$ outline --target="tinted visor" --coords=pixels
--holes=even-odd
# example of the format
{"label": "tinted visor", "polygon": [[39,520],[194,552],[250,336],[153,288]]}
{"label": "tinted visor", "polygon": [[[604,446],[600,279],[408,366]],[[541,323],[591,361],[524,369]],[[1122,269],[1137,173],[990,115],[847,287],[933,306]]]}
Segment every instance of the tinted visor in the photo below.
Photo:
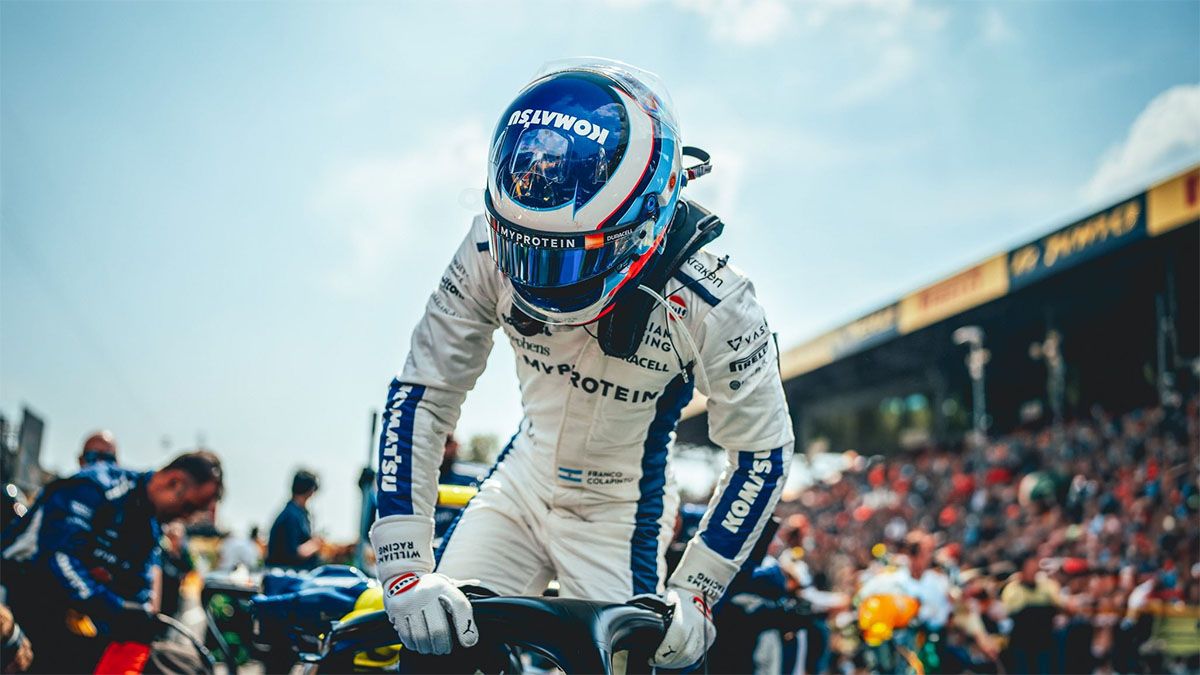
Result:
{"label": "tinted visor", "polygon": [[530,287],[549,288],[569,286],[597,277],[626,263],[635,255],[638,241],[637,231],[640,223],[621,225],[582,234],[557,234],[523,228],[498,217],[492,208],[489,197],[485,199],[489,227],[490,253],[501,271],[515,283]]}
{"label": "tinted visor", "polygon": [[559,288],[526,286],[518,283],[512,283],[515,293],[535,308],[556,312],[576,312],[596,303],[600,298],[605,288],[604,277],[595,277],[572,286]]}

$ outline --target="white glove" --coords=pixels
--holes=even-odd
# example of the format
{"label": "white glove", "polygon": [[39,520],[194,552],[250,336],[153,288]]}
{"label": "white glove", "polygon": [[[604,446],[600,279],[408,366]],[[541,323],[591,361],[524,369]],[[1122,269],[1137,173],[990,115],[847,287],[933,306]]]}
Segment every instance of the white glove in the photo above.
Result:
{"label": "white glove", "polygon": [[651,663],[655,666],[674,669],[687,667],[698,662],[712,645],[716,636],[716,629],[712,622],[711,611],[703,594],[681,589],[670,588],[665,599],[673,608],[673,614],[663,640],[656,651]]}
{"label": "white glove", "polygon": [[478,633],[469,601],[451,579],[433,572],[432,536],[433,522],[427,517],[397,515],[380,519],[371,527],[370,538],[376,555],[377,573],[383,587],[385,609],[405,648],[424,654],[449,654],[456,639],[464,647],[474,646],[478,640]]}
{"label": "white glove", "polygon": [[469,601],[453,581],[441,574],[431,573],[420,575],[414,572],[407,572],[390,579],[384,583],[384,607],[405,648],[423,654],[448,655],[454,647],[456,634],[458,643],[465,647],[476,645],[479,636]]}

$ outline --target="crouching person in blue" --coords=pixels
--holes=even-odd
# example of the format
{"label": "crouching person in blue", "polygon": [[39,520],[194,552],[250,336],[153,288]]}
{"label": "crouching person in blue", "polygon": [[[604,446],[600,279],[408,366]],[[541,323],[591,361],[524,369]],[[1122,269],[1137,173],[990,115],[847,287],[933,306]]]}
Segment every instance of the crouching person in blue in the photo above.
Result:
{"label": "crouching person in blue", "polygon": [[3,576],[11,608],[36,648],[32,672],[92,672],[105,649],[114,642],[149,643],[157,629],[152,588],[158,562],[161,524],[211,510],[223,494],[223,477],[219,459],[208,451],[198,451],[180,455],[160,470],[147,472],[126,470],[106,461],[92,465],[73,476],[48,484],[33,507],[23,518],[6,526],[0,536]]}

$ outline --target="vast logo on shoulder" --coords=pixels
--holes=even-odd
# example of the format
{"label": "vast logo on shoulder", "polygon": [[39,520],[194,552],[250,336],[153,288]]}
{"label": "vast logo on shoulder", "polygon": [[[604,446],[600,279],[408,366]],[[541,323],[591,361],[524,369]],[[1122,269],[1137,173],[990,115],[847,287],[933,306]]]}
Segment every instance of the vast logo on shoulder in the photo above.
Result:
{"label": "vast logo on shoulder", "polygon": [[750,332],[746,334],[726,341],[730,348],[736,351],[743,345],[748,345],[767,334],[768,330],[765,320],[763,323]]}
{"label": "vast logo on shoulder", "polygon": [[743,371],[751,367],[765,356],[768,350],[770,341],[764,341],[746,356],[730,363],[729,370],[734,373]]}
{"label": "vast logo on shoulder", "polygon": [[585,119],[581,119],[561,112],[533,109],[515,110],[510,116],[508,125],[540,125],[568,131],[603,145],[606,141],[610,130],[604,128]]}
{"label": "vast logo on shoulder", "polygon": [[419,577],[414,573],[410,572],[400,575],[389,582],[387,590],[389,597],[393,597],[412,589],[419,581]]}

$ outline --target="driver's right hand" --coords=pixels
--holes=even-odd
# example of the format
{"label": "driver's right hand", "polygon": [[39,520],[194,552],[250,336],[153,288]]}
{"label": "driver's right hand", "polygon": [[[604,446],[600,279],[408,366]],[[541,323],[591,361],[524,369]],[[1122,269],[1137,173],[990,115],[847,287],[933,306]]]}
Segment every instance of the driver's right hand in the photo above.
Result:
{"label": "driver's right hand", "polygon": [[408,571],[389,578],[383,584],[385,609],[405,648],[423,654],[445,655],[450,653],[456,641],[464,647],[471,647],[478,642],[478,633],[470,602],[454,581],[441,574]]}

